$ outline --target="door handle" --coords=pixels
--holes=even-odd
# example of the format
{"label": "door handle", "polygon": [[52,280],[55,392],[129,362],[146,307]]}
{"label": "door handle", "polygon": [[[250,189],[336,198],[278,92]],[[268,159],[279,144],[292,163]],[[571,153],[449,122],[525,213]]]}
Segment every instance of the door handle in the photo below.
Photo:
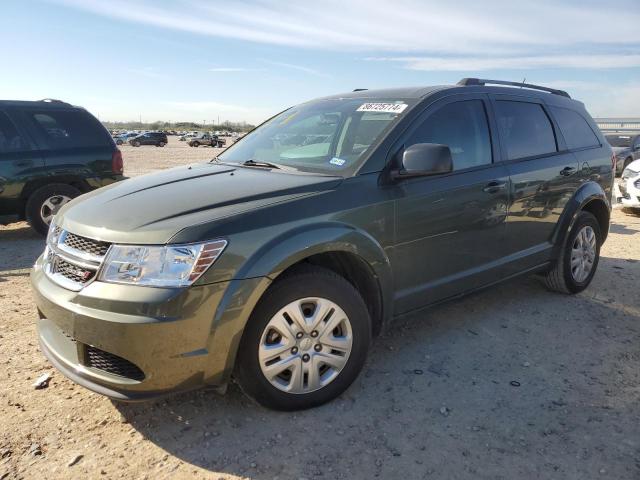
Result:
{"label": "door handle", "polygon": [[576,172],[576,168],[567,166],[568,167],[566,167],[560,171],[560,175],[564,176],[568,176],[572,175]]}
{"label": "door handle", "polygon": [[502,181],[490,181],[483,189],[483,191],[487,193],[496,193],[506,188],[507,183]]}

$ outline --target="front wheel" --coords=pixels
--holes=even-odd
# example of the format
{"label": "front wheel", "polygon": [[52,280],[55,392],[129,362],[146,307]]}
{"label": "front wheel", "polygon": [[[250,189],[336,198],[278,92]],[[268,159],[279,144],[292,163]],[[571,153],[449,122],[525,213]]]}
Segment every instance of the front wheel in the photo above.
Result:
{"label": "front wheel", "polygon": [[165,142],[161,141],[159,142],[158,142],[157,146],[159,147],[163,147],[165,146]]}
{"label": "front wheel", "polygon": [[288,411],[310,408],[334,399],[350,386],[363,367],[371,339],[371,324],[368,311],[360,294],[346,279],[325,268],[308,267],[289,274],[274,283],[259,302],[246,327],[239,348],[235,377],[243,391],[265,407]]}
{"label": "front wheel", "polygon": [[594,276],[598,265],[602,238],[599,224],[595,216],[588,212],[583,211],[578,216],[568,235],[560,255],[554,266],[546,275],[545,280],[547,287],[551,290],[569,294],[579,293],[588,287]]}

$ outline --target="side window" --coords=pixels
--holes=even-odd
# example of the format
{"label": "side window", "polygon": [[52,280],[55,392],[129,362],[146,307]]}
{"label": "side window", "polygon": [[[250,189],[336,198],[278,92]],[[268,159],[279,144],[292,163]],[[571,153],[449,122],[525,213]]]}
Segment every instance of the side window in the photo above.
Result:
{"label": "side window", "polygon": [[560,107],[550,107],[551,111],[557,122],[569,149],[599,146],[600,144],[598,139],[585,119],[578,112],[568,109]]}
{"label": "side window", "polygon": [[21,151],[30,148],[28,144],[18,132],[15,126],[6,114],[0,111],[0,153]]}
{"label": "side window", "polygon": [[418,143],[432,143],[448,145],[452,153],[454,171],[492,163],[492,156],[491,143],[487,117],[482,100],[468,100],[447,104],[428,117],[411,136],[406,146]]}
{"label": "side window", "polygon": [[558,151],[552,124],[540,104],[515,101],[496,101],[496,117],[503,140],[507,150],[507,158],[511,160],[553,153]]}
{"label": "side window", "polygon": [[100,146],[104,146],[109,144],[107,135],[100,124],[92,117],[84,112],[80,111],[66,110],[49,110],[45,111],[32,111],[27,113],[33,119],[36,126],[45,136],[53,148],[66,148]]}

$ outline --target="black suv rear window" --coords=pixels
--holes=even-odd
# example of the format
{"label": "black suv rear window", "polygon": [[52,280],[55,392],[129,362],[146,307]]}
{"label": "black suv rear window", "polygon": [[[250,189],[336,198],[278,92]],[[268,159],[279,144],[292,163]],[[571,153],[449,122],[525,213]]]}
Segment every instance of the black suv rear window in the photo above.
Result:
{"label": "black suv rear window", "polygon": [[587,122],[579,113],[572,110],[560,107],[550,107],[551,111],[557,122],[566,142],[568,149],[573,149],[599,146],[600,142]]}
{"label": "black suv rear window", "polygon": [[103,146],[110,144],[106,133],[103,128],[95,119],[85,112],[80,110],[44,110],[40,111],[31,111],[26,113],[33,119],[36,126],[45,136],[51,147],[56,148],[69,148]]}
{"label": "black suv rear window", "polygon": [[29,149],[30,147],[19,133],[13,123],[5,113],[0,112],[0,153],[9,152],[14,152]]}
{"label": "black suv rear window", "polygon": [[553,153],[558,150],[552,125],[541,105],[534,103],[501,100],[496,102],[496,115],[502,138],[506,146],[508,159],[511,160]]}

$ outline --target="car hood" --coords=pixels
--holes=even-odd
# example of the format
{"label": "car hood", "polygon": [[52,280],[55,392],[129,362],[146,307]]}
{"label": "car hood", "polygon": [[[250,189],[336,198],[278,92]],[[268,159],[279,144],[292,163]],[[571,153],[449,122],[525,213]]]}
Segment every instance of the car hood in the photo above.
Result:
{"label": "car hood", "polygon": [[630,147],[612,147],[613,152],[617,155],[620,154],[630,152]]}
{"label": "car hood", "polygon": [[116,243],[159,244],[169,242],[174,235],[186,227],[252,211],[277,203],[292,201],[298,198],[318,194],[335,188],[342,182],[342,178],[227,165],[212,163],[206,163],[175,168],[126,180],[84,195],[66,204],[56,217],[56,222],[60,227],[82,236]]}

